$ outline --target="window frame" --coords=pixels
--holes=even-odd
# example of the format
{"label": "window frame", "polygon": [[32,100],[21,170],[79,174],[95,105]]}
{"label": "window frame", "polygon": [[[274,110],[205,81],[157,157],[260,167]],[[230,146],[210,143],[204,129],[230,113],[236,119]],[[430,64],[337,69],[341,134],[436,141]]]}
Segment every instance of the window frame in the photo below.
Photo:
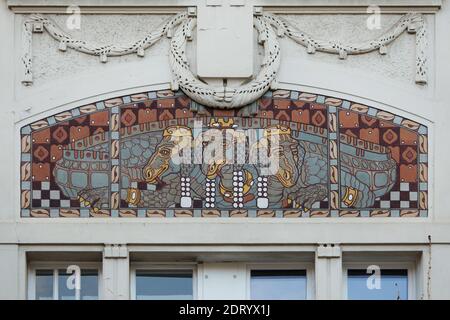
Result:
{"label": "window frame", "polygon": [[342,289],[342,293],[343,299],[348,300],[348,270],[352,270],[357,269],[367,270],[367,267],[371,265],[378,265],[382,271],[384,269],[403,270],[407,270],[408,292],[408,300],[417,300],[416,287],[416,266],[414,262],[408,261],[400,262],[402,261],[390,262],[376,262],[372,261],[370,262],[357,262],[347,263],[343,264],[343,271],[342,278],[343,282]]}
{"label": "window frame", "polygon": [[62,269],[66,270],[69,265],[75,265],[79,266],[81,270],[86,269],[93,269],[97,270],[98,274],[98,300],[103,300],[103,285],[102,266],[102,262],[94,262],[58,261],[53,262],[49,261],[47,262],[36,261],[28,264],[27,271],[27,300],[36,300],[36,270],[53,270],[53,296],[52,300],[59,300],[58,297],[59,290],[58,283],[58,270]]}
{"label": "window frame", "polygon": [[136,300],[136,271],[149,271],[153,270],[157,271],[186,270],[192,270],[192,278],[193,300],[198,300],[198,265],[194,263],[158,263],[150,262],[152,263],[144,262],[135,262],[130,264],[130,277],[129,281],[130,285],[130,300]]}
{"label": "window frame", "polygon": [[246,293],[245,295],[247,300],[251,300],[251,271],[256,270],[306,270],[306,300],[315,300],[315,282],[314,263],[291,263],[287,262],[285,263],[250,263],[246,265]]}

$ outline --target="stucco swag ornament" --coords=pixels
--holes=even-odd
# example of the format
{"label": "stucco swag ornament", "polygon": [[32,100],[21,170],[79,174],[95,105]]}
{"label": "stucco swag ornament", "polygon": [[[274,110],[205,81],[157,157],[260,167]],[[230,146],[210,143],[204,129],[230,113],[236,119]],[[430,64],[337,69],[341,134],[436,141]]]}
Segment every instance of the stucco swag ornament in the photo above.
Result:
{"label": "stucco swag ornament", "polygon": [[196,17],[195,10],[190,10],[176,15],[157,29],[138,41],[127,46],[108,45],[97,46],[82,40],[73,38],[64,31],[48,18],[37,14],[32,15],[25,20],[23,27],[23,54],[22,61],[24,72],[23,85],[29,85],[33,84],[32,65],[32,33],[41,33],[46,32],[53,38],[60,43],[59,50],[65,51],[69,48],[80,52],[99,57],[101,62],[106,63],[109,57],[128,55],[133,53],[143,58],[146,50],[165,36],[171,39],[169,59],[173,75],[173,80],[171,85],[173,90],[181,89],[185,94],[195,101],[206,106],[225,109],[237,108],[248,105],[255,101],[270,89],[276,89],[276,78],[280,63],[281,54],[280,47],[277,37],[285,36],[305,47],[308,53],[322,52],[339,55],[339,59],[346,59],[348,55],[354,55],[367,53],[378,50],[381,55],[387,54],[387,46],[397,39],[405,31],[416,34],[416,84],[427,84],[426,33],[426,24],[422,14],[413,12],[406,14],[383,35],[375,39],[353,44],[344,44],[339,42],[316,39],[312,36],[295,28],[279,16],[256,9],[254,16],[254,26],[258,33],[258,43],[263,46],[265,54],[260,70],[255,77],[237,87],[229,87],[225,85],[217,87],[211,86],[195,76],[190,69],[186,53],[186,43],[192,39],[196,23]]}

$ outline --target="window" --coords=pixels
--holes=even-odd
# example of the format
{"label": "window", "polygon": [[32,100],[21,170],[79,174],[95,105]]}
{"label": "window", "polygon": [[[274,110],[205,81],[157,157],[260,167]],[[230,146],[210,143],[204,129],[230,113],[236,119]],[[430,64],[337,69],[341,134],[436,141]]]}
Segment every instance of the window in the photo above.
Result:
{"label": "window", "polygon": [[343,252],[342,281],[342,296],[347,299],[354,300],[413,300],[424,296],[423,277],[423,270],[421,266],[423,261],[423,253],[422,249],[415,248],[407,251],[381,251],[371,252],[358,250]]}
{"label": "window", "polygon": [[247,293],[247,298],[255,300],[301,300],[310,299],[315,296],[314,289],[314,264],[305,262],[300,264],[296,263],[272,264],[259,264],[247,265],[248,278]]}
{"label": "window", "polygon": [[35,291],[35,299],[38,300],[52,300],[54,295],[53,296],[54,280],[54,271],[52,270],[36,270]]}
{"label": "window", "polygon": [[95,300],[99,299],[99,293],[100,275],[99,268],[95,266],[80,266],[80,287],[76,288],[75,272],[67,269],[68,265],[78,265],[73,263],[68,264],[46,265],[35,265],[31,266],[29,272],[28,295],[29,299],[36,300]]}
{"label": "window", "polygon": [[302,300],[306,299],[307,283],[306,270],[251,270],[251,299],[258,300]]}
{"label": "window", "polygon": [[[376,272],[367,271],[366,269],[349,269],[347,272],[347,297],[351,300],[408,300],[408,270],[404,269],[381,269],[378,276]],[[379,280],[375,278],[379,276]]]}
{"label": "window", "polygon": [[194,269],[173,267],[163,268],[156,266],[151,266],[148,268],[145,267],[132,270],[132,278],[131,287],[132,298],[139,300],[190,300],[194,299]]}

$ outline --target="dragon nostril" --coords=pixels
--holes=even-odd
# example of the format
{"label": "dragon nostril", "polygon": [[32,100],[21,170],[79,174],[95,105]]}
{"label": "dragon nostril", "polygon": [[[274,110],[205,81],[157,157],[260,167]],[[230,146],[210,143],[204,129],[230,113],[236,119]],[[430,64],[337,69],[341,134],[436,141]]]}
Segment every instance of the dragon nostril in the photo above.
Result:
{"label": "dragon nostril", "polygon": [[147,179],[148,178],[152,177],[153,173],[153,170],[151,168],[147,168],[145,171],[145,175]]}

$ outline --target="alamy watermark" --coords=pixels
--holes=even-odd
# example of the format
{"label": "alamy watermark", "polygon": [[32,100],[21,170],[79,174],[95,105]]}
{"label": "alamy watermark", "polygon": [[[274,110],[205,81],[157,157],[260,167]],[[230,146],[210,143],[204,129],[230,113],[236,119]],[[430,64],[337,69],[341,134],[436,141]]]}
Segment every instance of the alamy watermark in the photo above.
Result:
{"label": "alamy watermark", "polygon": [[70,6],[66,9],[66,13],[70,15],[69,16],[66,20],[66,26],[68,30],[80,30],[81,28],[81,8],[77,6],[73,5],[71,6]]}
{"label": "alamy watermark", "polygon": [[185,128],[179,128],[174,130],[171,134],[170,139],[172,143],[171,154],[171,160],[175,165],[186,164],[212,164],[231,165],[236,164],[240,165],[247,164],[251,164],[259,166],[262,175],[273,175],[278,171],[280,154],[284,151],[280,145],[280,133],[275,130],[271,132],[261,129],[250,129],[240,130],[227,128],[223,129],[212,128],[204,129],[202,121],[195,121],[192,133]]}
{"label": "alamy watermark", "polygon": [[366,281],[366,285],[369,290],[375,290],[373,289],[380,290],[381,288],[381,268],[377,265],[369,265],[366,270],[367,274],[370,274]]}
{"label": "alamy watermark", "polygon": [[67,278],[66,285],[66,287],[70,290],[75,290],[75,300],[80,300],[81,286],[81,268],[77,265],[69,265],[67,268],[66,273],[71,275]]}
{"label": "alamy watermark", "polygon": [[366,11],[369,16],[367,19],[366,24],[368,29],[371,30],[377,30],[381,29],[381,8],[378,6],[372,5],[368,7]]}

